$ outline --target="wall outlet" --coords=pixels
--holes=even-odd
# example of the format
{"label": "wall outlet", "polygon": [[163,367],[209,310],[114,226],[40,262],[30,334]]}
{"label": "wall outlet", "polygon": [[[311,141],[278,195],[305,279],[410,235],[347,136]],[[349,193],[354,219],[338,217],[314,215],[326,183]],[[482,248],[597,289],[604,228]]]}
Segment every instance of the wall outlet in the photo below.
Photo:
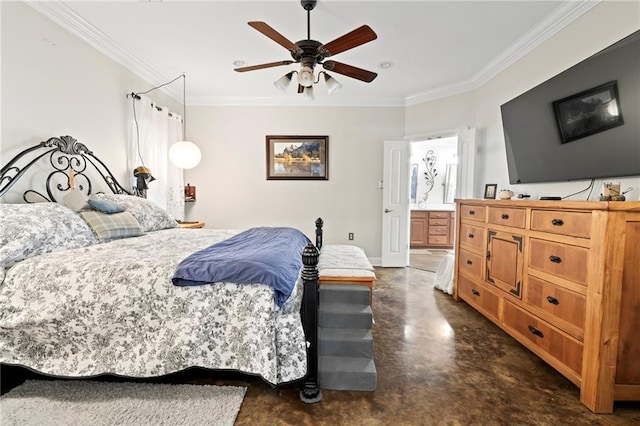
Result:
{"label": "wall outlet", "polygon": [[348,235],[348,240],[354,240],[354,233],[352,232],[351,231]]}

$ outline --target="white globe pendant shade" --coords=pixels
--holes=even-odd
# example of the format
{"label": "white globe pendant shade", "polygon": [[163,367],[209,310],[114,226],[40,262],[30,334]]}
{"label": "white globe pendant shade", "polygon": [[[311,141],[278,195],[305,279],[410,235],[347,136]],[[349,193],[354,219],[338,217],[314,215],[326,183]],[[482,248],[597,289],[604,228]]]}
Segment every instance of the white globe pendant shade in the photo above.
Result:
{"label": "white globe pendant shade", "polygon": [[201,152],[197,145],[189,141],[181,141],[173,144],[169,149],[169,157],[172,163],[177,167],[184,169],[189,169],[198,165],[201,159]]}

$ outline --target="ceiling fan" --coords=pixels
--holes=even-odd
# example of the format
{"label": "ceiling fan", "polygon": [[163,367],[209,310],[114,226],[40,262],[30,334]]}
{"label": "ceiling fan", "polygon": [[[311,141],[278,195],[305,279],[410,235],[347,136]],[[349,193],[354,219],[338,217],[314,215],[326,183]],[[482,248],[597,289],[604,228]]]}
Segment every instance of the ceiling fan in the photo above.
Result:
{"label": "ceiling fan", "polygon": [[[368,25],[364,25],[326,44],[311,39],[310,32],[310,13],[316,6],[317,0],[301,0],[301,5],[307,12],[307,38],[293,43],[270,26],[264,22],[258,21],[252,21],[247,24],[290,51],[292,59],[236,68],[234,70],[238,72],[244,72],[292,64],[301,63],[300,71],[291,71],[273,84],[284,91],[292,79],[294,73],[297,73],[298,85],[298,93],[302,93],[313,98],[312,87],[316,82],[314,74],[315,65],[321,65],[325,70],[330,71],[369,83],[377,77],[376,73],[350,65],[331,60],[324,60],[327,58],[369,42],[376,39],[377,35]],[[325,72],[321,71],[318,76],[323,73],[330,93],[342,86],[336,80]]]}

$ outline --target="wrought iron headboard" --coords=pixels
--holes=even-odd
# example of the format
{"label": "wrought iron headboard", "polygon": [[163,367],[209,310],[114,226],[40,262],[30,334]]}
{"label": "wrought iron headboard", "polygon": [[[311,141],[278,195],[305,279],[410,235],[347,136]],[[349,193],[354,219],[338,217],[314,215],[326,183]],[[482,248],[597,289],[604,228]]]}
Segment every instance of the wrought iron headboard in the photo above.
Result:
{"label": "wrought iron headboard", "polygon": [[[119,183],[105,164],[90,151],[86,146],[69,135],[58,137],[52,137],[36,145],[22,151],[12,158],[0,171],[0,197],[4,196],[25,174],[31,167],[44,157],[48,156],[49,162],[53,170],[48,175],[44,184],[47,196],[33,189],[27,189],[22,195],[24,201],[30,203],[29,195],[36,195],[47,201],[54,202],[58,201],[53,193],[63,194],[71,189],[75,183],[75,187],[88,195],[93,193],[94,186],[89,175],[103,180],[106,185],[113,193],[133,194]],[[95,174],[89,166],[93,167]]]}

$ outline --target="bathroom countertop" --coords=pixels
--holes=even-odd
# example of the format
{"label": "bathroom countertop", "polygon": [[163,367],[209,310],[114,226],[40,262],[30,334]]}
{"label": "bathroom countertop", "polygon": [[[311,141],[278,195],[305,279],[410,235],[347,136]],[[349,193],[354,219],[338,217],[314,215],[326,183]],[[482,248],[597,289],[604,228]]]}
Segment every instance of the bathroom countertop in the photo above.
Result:
{"label": "bathroom countertop", "polygon": [[422,205],[414,204],[410,204],[410,210],[415,211],[455,211],[455,204],[426,204]]}

